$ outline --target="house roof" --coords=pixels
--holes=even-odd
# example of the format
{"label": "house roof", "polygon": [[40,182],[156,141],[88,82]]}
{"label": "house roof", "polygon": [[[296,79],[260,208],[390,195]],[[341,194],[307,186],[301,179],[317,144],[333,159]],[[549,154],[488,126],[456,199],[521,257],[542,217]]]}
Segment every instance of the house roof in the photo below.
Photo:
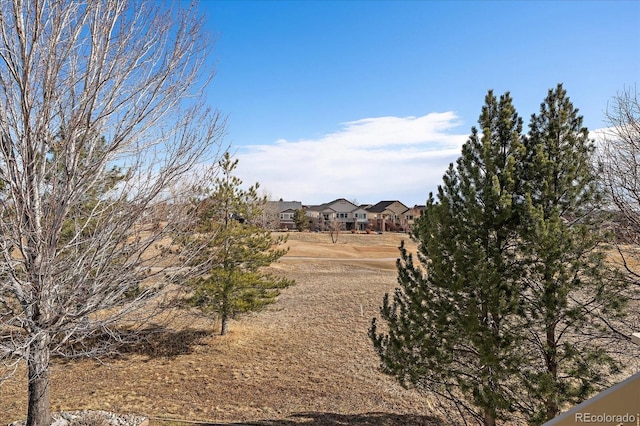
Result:
{"label": "house roof", "polygon": [[368,211],[365,207],[361,206],[358,207],[351,211],[353,212],[357,212],[359,211],[364,212],[368,212]]}
{"label": "house roof", "polygon": [[339,198],[327,203],[321,204],[320,205],[308,206],[308,210],[315,211],[320,211],[329,210],[338,211],[332,207],[334,204],[341,203],[347,203],[353,206],[353,210],[357,208],[357,206],[351,202],[343,198]]}
{"label": "house roof", "polygon": [[406,209],[404,213],[411,211],[421,211],[425,210],[426,206],[424,205],[415,205],[412,207]]}
{"label": "house roof", "polygon": [[305,206],[308,211],[321,211],[327,208],[328,204],[324,203],[326,204],[314,205]]}
{"label": "house roof", "polygon": [[[371,213],[382,213],[390,209],[388,208],[395,204],[397,207],[393,208],[394,214],[402,214],[414,210],[424,210],[425,206],[423,205],[415,205],[412,207],[408,207],[398,200],[392,200],[380,201],[374,205],[370,204],[362,204],[358,206],[344,198],[339,198],[329,202],[317,205],[312,205],[304,206],[308,211],[317,212],[325,212],[329,211],[338,212],[347,212],[346,210],[340,208],[335,204],[340,204],[344,205],[346,203],[354,207],[348,211],[348,212],[363,211]],[[397,206],[401,208],[400,211]]]}
{"label": "house roof", "polygon": [[301,209],[303,204],[299,201],[284,201],[280,200],[279,202],[278,200],[278,206],[279,212],[283,212],[287,210],[294,210]]}
{"label": "house roof", "polygon": [[392,200],[394,201],[381,201],[374,205],[366,209],[370,212],[375,213],[380,213],[385,211],[391,205],[395,203],[398,203],[406,208],[403,203],[397,200]]}

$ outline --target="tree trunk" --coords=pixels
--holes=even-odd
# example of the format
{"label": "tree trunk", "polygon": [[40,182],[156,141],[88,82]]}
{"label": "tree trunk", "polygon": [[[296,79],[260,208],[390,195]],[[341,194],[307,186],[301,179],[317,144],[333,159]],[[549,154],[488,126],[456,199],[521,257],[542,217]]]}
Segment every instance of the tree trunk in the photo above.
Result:
{"label": "tree trunk", "polygon": [[496,425],[496,421],[494,416],[489,410],[485,409],[484,414],[484,426],[494,426]]}
{"label": "tree trunk", "polygon": [[49,368],[50,353],[49,350],[49,337],[46,335],[39,335],[33,342],[30,348],[27,362],[28,366],[28,404],[27,421],[26,426],[49,426],[51,422],[50,407],[50,391]]}
{"label": "tree trunk", "polygon": [[545,403],[546,407],[546,415],[545,420],[548,421],[554,418],[559,414],[559,410],[558,405],[553,399],[553,396],[550,396],[546,401]]}
{"label": "tree trunk", "polygon": [[229,270],[227,280],[224,284],[224,288],[222,296],[221,311],[220,310],[221,322],[221,328],[220,335],[222,336],[227,334],[228,328],[228,324],[230,308],[229,293],[227,292],[231,291],[231,273]]}
{"label": "tree trunk", "polygon": [[228,316],[225,314],[227,313],[222,313],[221,318],[221,328],[220,335],[226,335],[228,331]]}
{"label": "tree trunk", "polygon": [[[546,352],[547,360],[547,372],[551,375],[553,384],[556,385],[558,380],[558,370],[557,349],[557,345],[555,335],[555,324],[553,325],[548,325],[546,331],[547,348]],[[546,420],[552,420],[559,412],[559,408],[555,398],[556,392],[555,390],[546,396],[545,407],[546,405]]]}

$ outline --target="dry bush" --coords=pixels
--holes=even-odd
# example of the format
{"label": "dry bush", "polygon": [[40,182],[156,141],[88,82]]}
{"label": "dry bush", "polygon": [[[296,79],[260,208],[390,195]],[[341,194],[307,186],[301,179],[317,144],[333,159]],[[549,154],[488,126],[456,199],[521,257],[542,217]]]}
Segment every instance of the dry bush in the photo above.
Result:
{"label": "dry bush", "polygon": [[104,414],[97,412],[87,412],[82,414],[78,417],[70,421],[70,426],[110,426],[110,422],[105,416]]}

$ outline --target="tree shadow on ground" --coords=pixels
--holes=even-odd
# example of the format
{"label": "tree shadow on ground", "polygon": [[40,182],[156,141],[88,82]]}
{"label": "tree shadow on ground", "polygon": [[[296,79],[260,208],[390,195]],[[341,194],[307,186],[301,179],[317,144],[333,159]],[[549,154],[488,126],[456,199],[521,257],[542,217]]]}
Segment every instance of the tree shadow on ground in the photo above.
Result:
{"label": "tree shadow on ground", "polygon": [[174,357],[182,355],[190,354],[203,338],[209,336],[212,332],[200,329],[196,329],[172,330],[160,327],[156,327],[137,331],[138,335],[122,346],[120,346],[118,352],[121,354],[134,354],[145,355],[151,358],[164,357]]}
{"label": "tree shadow on ground", "polygon": [[293,414],[286,419],[253,421],[247,422],[228,424],[215,424],[207,423],[199,426],[228,426],[232,425],[243,426],[294,426],[298,425],[313,426],[403,426],[411,425],[414,426],[444,426],[445,424],[442,419],[431,416],[411,415],[375,412],[371,413],[357,414],[344,414],[330,413],[311,412],[307,413],[299,413]]}
{"label": "tree shadow on ground", "polygon": [[141,329],[130,330],[126,329],[119,329],[104,331],[79,340],[66,342],[63,348],[63,352],[70,355],[61,358],[61,363],[83,355],[85,350],[89,348],[96,350],[96,354],[102,359],[108,359],[125,358],[130,355],[142,355],[150,358],[171,358],[192,353],[194,349],[204,337],[210,336],[212,332],[200,329],[171,330],[161,326],[152,325]]}

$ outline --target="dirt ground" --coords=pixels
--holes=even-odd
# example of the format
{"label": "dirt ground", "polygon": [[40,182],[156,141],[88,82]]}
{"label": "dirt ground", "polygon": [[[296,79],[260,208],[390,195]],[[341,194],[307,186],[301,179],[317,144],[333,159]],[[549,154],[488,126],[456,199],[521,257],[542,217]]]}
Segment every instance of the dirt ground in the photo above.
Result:
{"label": "dirt ground", "polygon": [[[341,234],[336,244],[332,244],[328,234],[292,233],[289,238],[290,252],[273,268],[298,282],[295,286],[285,290],[277,302],[264,311],[232,322],[228,336],[216,336],[217,324],[185,315],[173,321],[170,329],[150,344],[156,351],[132,351],[120,359],[92,361],[55,362],[52,369],[52,410],[100,409],[124,413],[142,414],[151,418],[151,426],[161,424],[157,419],[181,419],[213,424],[291,425],[296,424],[329,425],[433,425],[441,423],[433,414],[428,400],[415,392],[404,390],[391,379],[378,371],[378,359],[366,334],[372,317],[376,316],[384,294],[396,286],[395,260],[400,239],[408,240],[407,234]],[[22,369],[14,378],[0,385],[0,425],[26,417],[26,386]]]}

